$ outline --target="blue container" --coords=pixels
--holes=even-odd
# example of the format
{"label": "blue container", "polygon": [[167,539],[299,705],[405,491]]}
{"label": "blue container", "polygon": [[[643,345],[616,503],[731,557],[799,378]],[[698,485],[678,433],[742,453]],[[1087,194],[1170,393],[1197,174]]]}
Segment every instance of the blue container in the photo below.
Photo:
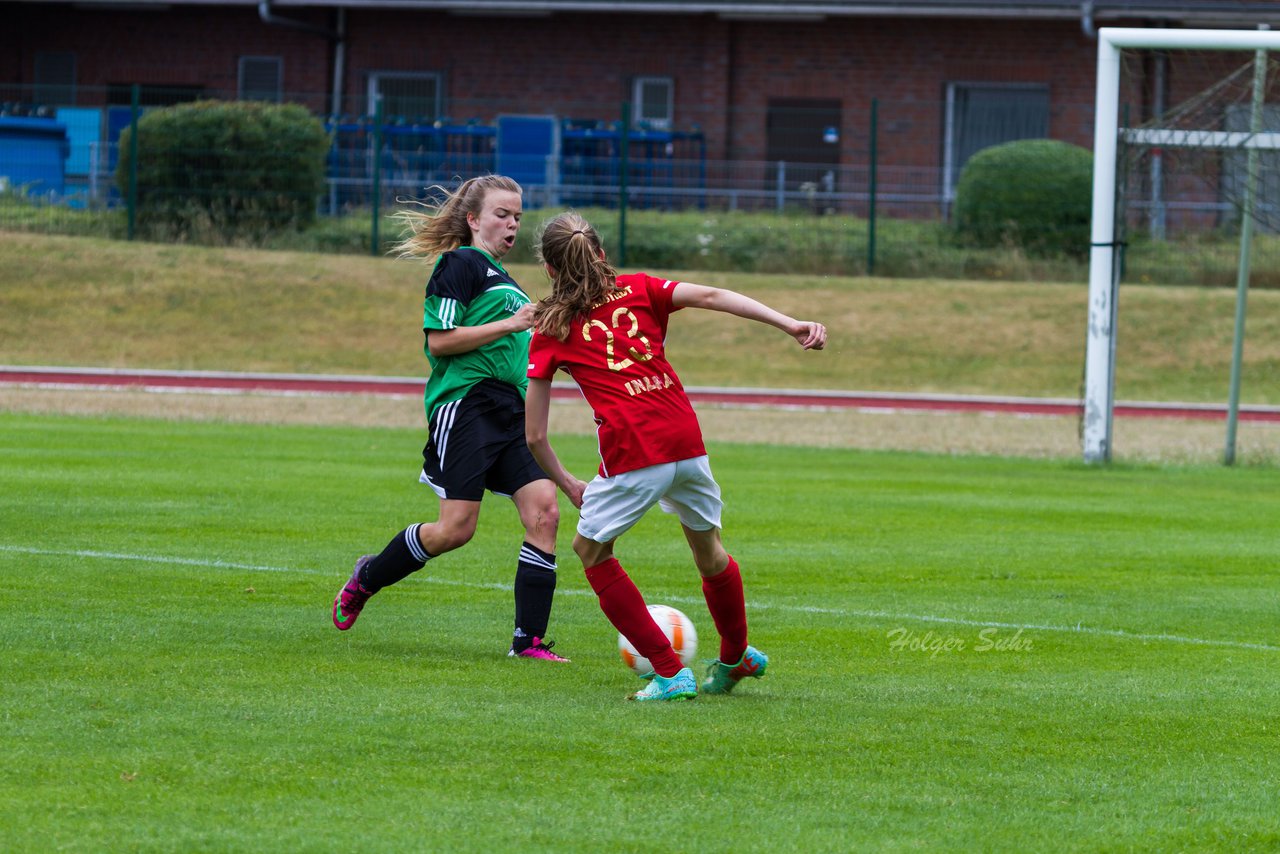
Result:
{"label": "blue container", "polygon": [[0,117],[0,181],[15,189],[25,186],[30,195],[63,195],[65,188],[65,166],[70,150],[66,126],[52,119]]}

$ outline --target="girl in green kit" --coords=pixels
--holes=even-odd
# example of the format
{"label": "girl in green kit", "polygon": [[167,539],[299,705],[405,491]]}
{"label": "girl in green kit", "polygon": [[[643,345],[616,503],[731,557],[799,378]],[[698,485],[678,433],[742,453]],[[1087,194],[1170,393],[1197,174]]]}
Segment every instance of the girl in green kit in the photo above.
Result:
{"label": "girl in green kit", "polygon": [[370,596],[423,567],[427,561],[465,545],[475,533],[484,490],[512,498],[526,532],[515,571],[515,626],[509,655],[565,663],[545,639],[556,583],[555,542],[559,516],[555,487],[531,456],[526,443],[524,398],[534,304],[500,263],[514,245],[522,214],[521,188],[514,180],[499,175],[468,179],[435,209],[404,214],[413,232],[399,247],[401,256],[434,260],[424,302],[425,352],[432,369],[424,392],[429,431],[420,481],[430,486],[440,499],[436,522],[413,524],[396,535],[379,554],[359,557],[349,581],[334,600],[333,621],[338,630],[350,630]]}

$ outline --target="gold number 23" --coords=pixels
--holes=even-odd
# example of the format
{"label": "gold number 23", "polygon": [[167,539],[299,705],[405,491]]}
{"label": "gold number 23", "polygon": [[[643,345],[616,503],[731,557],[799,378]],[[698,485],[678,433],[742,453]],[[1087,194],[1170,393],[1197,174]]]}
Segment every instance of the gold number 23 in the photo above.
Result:
{"label": "gold number 23", "polygon": [[[613,371],[621,371],[638,362],[648,361],[653,358],[650,342],[644,335],[637,335],[639,326],[638,318],[628,308],[620,307],[614,311],[611,321],[612,328],[599,320],[592,320],[582,326],[582,335],[586,341],[591,341],[594,328],[604,330],[606,345],[606,359],[609,369]],[[627,338],[637,342],[641,345],[642,350],[638,350],[635,345],[627,346],[626,351],[630,357],[617,360],[614,345],[615,332],[619,332]],[[629,321],[627,329],[620,324],[624,321]]]}

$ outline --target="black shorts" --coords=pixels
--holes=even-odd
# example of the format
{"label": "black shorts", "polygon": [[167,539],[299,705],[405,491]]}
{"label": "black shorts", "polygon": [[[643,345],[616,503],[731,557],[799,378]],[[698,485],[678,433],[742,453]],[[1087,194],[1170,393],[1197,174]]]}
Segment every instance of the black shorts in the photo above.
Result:
{"label": "black shorts", "polygon": [[441,498],[480,501],[486,488],[498,495],[510,496],[527,483],[548,478],[533,458],[526,443],[524,399],[516,387],[496,380],[484,380],[476,385],[461,399],[438,407],[429,424],[430,438],[423,451],[424,463],[420,480],[430,486]]}

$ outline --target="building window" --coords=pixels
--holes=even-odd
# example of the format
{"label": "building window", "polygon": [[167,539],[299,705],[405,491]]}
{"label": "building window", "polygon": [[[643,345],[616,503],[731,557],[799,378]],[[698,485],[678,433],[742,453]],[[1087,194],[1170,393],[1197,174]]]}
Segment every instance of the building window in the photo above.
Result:
{"label": "building window", "polygon": [[671,129],[673,121],[673,96],[674,84],[672,78],[660,77],[639,77],[634,80],[632,97],[633,109],[633,121],[637,126],[663,130]]}
{"label": "building window", "polygon": [[954,198],[954,191],[962,170],[968,159],[982,149],[1009,141],[1047,137],[1049,118],[1049,91],[1046,85],[1030,84],[949,83],[946,92],[946,116],[943,187],[944,200],[949,204]]}
{"label": "building window", "polygon": [[806,99],[770,98],[767,105],[766,124],[766,166],[764,178],[766,188],[777,188],[780,180],[787,191],[801,190],[806,185],[811,185],[814,190],[829,193],[835,191],[841,155],[839,139],[842,122],[842,102],[834,99]]}
{"label": "building window", "polygon": [[35,56],[33,101],[42,105],[61,106],[71,106],[75,104],[76,55],[71,52],[37,52]]}
{"label": "building window", "polygon": [[239,58],[238,83],[238,97],[242,100],[264,101],[278,103],[282,100],[282,59],[278,57],[255,57],[248,56]]}
{"label": "building window", "polygon": [[387,72],[374,72],[369,75],[368,90],[368,115],[376,112],[377,98],[381,98],[383,116],[387,118],[398,117],[416,123],[430,123],[442,118],[442,88],[441,75],[435,73]]}

